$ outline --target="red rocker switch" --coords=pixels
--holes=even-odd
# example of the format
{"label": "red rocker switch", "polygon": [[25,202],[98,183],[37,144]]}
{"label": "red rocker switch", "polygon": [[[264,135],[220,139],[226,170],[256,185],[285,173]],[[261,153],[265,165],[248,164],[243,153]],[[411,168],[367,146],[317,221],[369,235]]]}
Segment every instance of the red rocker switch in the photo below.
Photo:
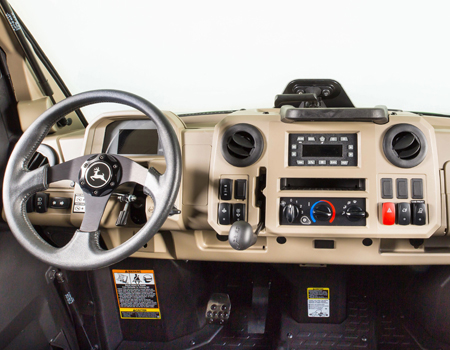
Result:
{"label": "red rocker switch", "polygon": [[394,225],[395,223],[396,214],[395,213],[395,204],[390,202],[386,203],[383,203],[382,212],[382,220],[384,225]]}

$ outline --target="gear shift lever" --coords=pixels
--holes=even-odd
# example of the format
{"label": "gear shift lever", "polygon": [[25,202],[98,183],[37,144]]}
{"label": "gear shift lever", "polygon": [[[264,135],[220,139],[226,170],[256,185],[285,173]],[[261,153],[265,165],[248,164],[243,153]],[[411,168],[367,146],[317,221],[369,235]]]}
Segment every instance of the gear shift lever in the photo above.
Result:
{"label": "gear shift lever", "polygon": [[233,248],[236,250],[245,250],[247,249],[256,243],[258,234],[264,226],[264,222],[260,222],[255,232],[253,232],[251,225],[245,221],[237,221],[232,224],[230,229],[228,238],[231,246]]}

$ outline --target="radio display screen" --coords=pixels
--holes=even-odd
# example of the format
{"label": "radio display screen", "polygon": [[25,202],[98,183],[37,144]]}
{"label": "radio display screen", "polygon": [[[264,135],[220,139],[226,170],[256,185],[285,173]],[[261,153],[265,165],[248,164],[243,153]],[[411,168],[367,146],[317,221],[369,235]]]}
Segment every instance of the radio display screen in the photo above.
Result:
{"label": "radio display screen", "polygon": [[308,144],[304,144],[302,148],[302,157],[309,157],[320,158],[329,157],[338,158],[343,156],[343,145],[324,145]]}
{"label": "radio display screen", "polygon": [[158,155],[158,133],[156,129],[122,129],[119,131],[118,144],[118,154],[131,154],[154,155]]}

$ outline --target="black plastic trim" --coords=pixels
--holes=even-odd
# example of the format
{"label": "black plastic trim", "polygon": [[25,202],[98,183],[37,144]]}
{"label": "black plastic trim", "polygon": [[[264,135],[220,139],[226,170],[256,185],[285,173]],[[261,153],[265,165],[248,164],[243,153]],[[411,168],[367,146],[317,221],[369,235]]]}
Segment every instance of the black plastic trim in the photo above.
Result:
{"label": "black plastic trim", "polygon": [[291,106],[285,106],[281,108],[281,121],[287,123],[316,121],[317,122],[372,122],[376,124],[385,124],[389,122],[388,109],[384,106],[378,106],[374,108],[295,108]]}
{"label": "black plastic trim", "polygon": [[190,113],[178,114],[179,118],[180,117],[199,116],[208,115],[230,114],[235,112],[238,110],[226,110],[222,111],[215,111],[197,112]]}

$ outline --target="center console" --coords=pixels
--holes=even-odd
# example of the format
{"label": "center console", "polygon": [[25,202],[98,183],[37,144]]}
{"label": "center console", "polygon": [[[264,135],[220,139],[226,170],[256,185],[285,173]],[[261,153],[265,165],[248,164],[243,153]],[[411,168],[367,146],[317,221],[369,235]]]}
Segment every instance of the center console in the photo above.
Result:
{"label": "center console", "polygon": [[[208,222],[219,235],[228,235],[233,221],[233,205],[241,203],[245,204],[245,219],[252,227],[254,232],[263,219],[265,225],[259,236],[268,236],[330,238],[427,238],[444,232],[441,208],[445,206],[445,197],[441,195],[436,146],[433,142],[433,127],[418,115],[389,115],[389,121],[382,125],[370,122],[308,121],[284,123],[280,120],[280,109],[251,110],[238,111],[224,118],[215,128],[211,162]],[[220,192],[220,179],[248,179],[247,199],[243,200],[233,197],[224,201]],[[231,220],[222,218],[225,204],[230,203],[227,213],[231,211]],[[258,151],[260,158],[250,160],[252,153]],[[258,188],[263,176],[265,181],[264,189]],[[260,196],[264,197],[264,212],[261,206]],[[228,161],[234,157],[240,161]]]}

